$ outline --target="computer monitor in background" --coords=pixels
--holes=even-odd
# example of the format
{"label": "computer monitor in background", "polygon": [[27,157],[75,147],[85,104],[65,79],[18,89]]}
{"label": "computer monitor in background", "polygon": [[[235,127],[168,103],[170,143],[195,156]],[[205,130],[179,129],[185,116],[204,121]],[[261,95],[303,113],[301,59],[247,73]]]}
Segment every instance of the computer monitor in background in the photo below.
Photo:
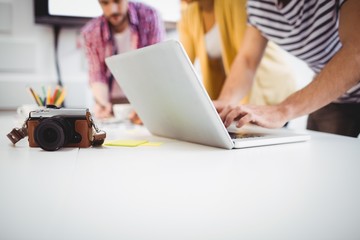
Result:
{"label": "computer monitor in background", "polygon": [[[83,25],[92,18],[102,15],[102,11],[97,0],[33,0],[34,3],[35,23],[74,27],[78,27]],[[180,0],[134,0],[136,1],[145,3],[157,9],[160,13],[164,21],[167,26],[177,22],[180,17]]]}

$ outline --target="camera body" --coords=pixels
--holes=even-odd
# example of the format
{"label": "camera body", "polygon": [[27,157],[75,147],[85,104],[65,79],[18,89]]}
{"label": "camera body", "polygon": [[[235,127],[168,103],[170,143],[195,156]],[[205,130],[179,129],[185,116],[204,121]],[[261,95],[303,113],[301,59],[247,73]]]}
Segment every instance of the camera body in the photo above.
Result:
{"label": "camera body", "polygon": [[54,151],[64,147],[74,147],[85,148],[93,145],[93,126],[90,113],[88,109],[72,109],[50,108],[29,112],[29,117],[26,123],[28,131],[28,139],[30,147],[40,147],[45,150],[50,151]]}

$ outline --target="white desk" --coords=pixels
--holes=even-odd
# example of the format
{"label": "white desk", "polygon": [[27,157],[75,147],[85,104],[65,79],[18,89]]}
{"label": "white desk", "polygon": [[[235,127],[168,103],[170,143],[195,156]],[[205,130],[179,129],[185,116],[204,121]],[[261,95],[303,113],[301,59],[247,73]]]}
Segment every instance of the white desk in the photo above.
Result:
{"label": "white desk", "polygon": [[115,128],[108,132],[110,138],[145,139],[164,142],[160,147],[106,147],[99,149],[65,149],[55,152],[46,152],[38,148],[29,148],[25,139],[13,147],[5,136],[16,124],[14,114],[0,113],[1,134],[0,145],[0,239],[52,239],[137,239],[182,239],[292,239],[360,239],[360,139],[311,132],[312,140],[308,142],[237,150],[225,150],[151,136],[145,129],[119,130]]}

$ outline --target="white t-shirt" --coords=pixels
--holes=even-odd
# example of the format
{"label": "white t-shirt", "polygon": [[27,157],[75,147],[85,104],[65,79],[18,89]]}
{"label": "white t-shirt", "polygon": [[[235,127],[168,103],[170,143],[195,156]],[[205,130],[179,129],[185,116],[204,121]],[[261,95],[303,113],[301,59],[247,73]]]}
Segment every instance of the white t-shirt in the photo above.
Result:
{"label": "white t-shirt", "polygon": [[219,28],[217,24],[215,24],[205,35],[205,44],[207,53],[210,58],[215,59],[220,58],[222,57],[221,44],[220,33]]}
{"label": "white t-shirt", "polygon": [[[135,41],[132,33],[130,27],[127,27],[123,32],[114,34],[114,37],[117,49],[117,53],[119,54],[124,53],[128,51],[136,49],[136,41]],[[126,98],[126,97],[120,87],[117,83],[116,81],[113,81],[111,94],[111,98],[119,99]]]}
{"label": "white t-shirt", "polygon": [[130,27],[127,27],[123,32],[119,33],[115,33],[115,35],[114,36],[118,52],[118,54],[119,54],[135,49],[133,48],[132,35]]}

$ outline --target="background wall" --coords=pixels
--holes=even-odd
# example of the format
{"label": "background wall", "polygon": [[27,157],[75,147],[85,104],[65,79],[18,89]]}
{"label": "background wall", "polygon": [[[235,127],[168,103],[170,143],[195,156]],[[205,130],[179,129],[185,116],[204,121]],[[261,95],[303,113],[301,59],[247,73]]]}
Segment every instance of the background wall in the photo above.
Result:
{"label": "background wall", "polygon": [[[23,104],[29,103],[33,103],[33,100],[27,92],[26,87],[32,86],[36,91],[41,92],[41,86],[56,86],[57,78],[55,64],[54,41],[54,34],[51,26],[34,24],[33,1],[29,0],[0,0],[0,109],[14,109]],[[93,103],[89,86],[88,85],[87,66],[82,49],[78,46],[77,41],[79,34],[79,29],[73,28],[62,28],[59,37],[59,52],[60,66],[62,77],[62,81],[68,92],[66,99],[66,107],[91,107]],[[298,75],[298,86],[299,88],[307,84],[312,77],[312,73],[304,63],[289,55],[289,59]],[[303,128],[306,118],[302,118],[292,122],[289,124],[295,128]],[[177,31],[169,31],[167,38],[177,38]]]}
{"label": "background wall", "polygon": [[[33,5],[33,0],[0,0],[0,109],[14,109],[22,104],[34,102],[26,90],[26,87],[30,86],[41,93],[41,86],[56,86],[57,78],[55,65],[54,36],[53,30],[51,26],[34,24]],[[73,28],[62,28],[59,37],[59,52],[60,66],[62,77],[62,81],[68,92],[66,99],[66,107],[88,107],[92,105],[92,101],[90,89],[88,85],[87,65],[83,50],[78,46],[79,29]],[[168,32],[168,38],[177,38],[176,32]]]}
{"label": "background wall", "polygon": [[[54,36],[52,27],[44,25],[40,25],[34,24],[33,7],[33,1],[27,0],[1,0],[0,3],[0,11],[5,12],[6,10],[6,15],[0,14],[3,27],[0,30],[0,108],[4,109],[15,108],[20,105],[26,103],[32,103],[33,100],[26,91],[26,87],[30,86],[39,91],[43,85],[47,86],[51,85],[56,86],[57,77],[55,67],[54,44]],[[89,88],[86,83],[87,79],[86,64],[83,56],[83,52],[77,45],[78,29],[72,29],[62,29],[59,38],[59,54],[61,71],[64,85],[68,91],[66,102],[68,106],[81,107],[88,105],[90,96]]]}

